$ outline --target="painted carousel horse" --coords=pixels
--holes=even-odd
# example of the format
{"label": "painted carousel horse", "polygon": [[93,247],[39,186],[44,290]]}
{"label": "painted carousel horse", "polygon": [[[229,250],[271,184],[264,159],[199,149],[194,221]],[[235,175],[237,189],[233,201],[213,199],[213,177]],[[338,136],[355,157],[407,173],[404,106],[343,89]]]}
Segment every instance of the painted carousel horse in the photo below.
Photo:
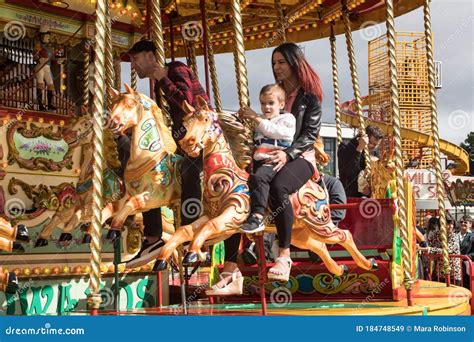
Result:
{"label": "painted carousel horse", "polygon": [[[191,242],[183,263],[190,264],[205,258],[200,248],[206,243],[211,244],[224,239],[239,231],[240,226],[249,214],[249,197],[247,184],[248,174],[237,165],[228,142],[217,120],[217,115],[208,108],[205,100],[199,99],[199,110],[194,110],[187,102],[183,106],[187,114],[183,121],[184,126],[187,130],[185,137],[179,142],[182,148],[190,157],[197,156],[203,149],[204,185],[203,193],[204,215],[191,224],[179,227],[169,242],[161,248],[154,270],[167,268],[167,259],[178,246],[186,242]],[[331,273],[341,275],[347,271],[347,267],[336,263],[331,257],[325,244],[340,244],[348,251],[359,267],[368,271],[377,265],[374,259],[368,260],[358,250],[349,231],[340,229],[333,224],[330,217],[329,200],[326,192],[312,178],[297,192],[292,195],[289,199],[293,207],[295,219],[291,243],[298,248],[312,251],[318,254]],[[247,145],[248,141],[241,140],[238,144]],[[235,117],[234,127],[238,125]]]}
{"label": "painted carousel horse", "polygon": [[[151,99],[135,91],[125,84],[126,93],[120,94],[115,90],[111,90],[114,96],[111,114],[106,126],[111,129],[117,134],[123,134],[127,131],[131,131],[131,154],[124,171],[125,194],[117,201],[107,204],[104,208],[102,216],[103,224],[112,217],[108,238],[113,239],[119,236],[121,228],[128,216],[137,214],[151,209],[165,206],[169,207],[178,206],[181,194],[179,167],[180,157],[174,154],[176,150],[176,146],[170,131],[166,125],[162,112]],[[163,225],[164,233],[172,233],[173,227],[169,223]]]}
{"label": "painted carousel horse", "polygon": [[[13,248],[14,243],[29,242],[29,233],[27,229],[24,225],[20,225],[13,227],[9,222],[4,219],[0,217],[0,249],[7,252],[11,252]],[[0,292],[4,292],[13,293],[18,289],[18,280],[16,274],[13,272],[4,272],[0,265]]]}
{"label": "painted carousel horse", "polygon": [[[74,122],[69,132],[67,140],[71,147],[82,147],[81,167],[78,181],[76,187],[76,199],[74,205],[61,211],[56,212],[49,222],[41,231],[35,243],[35,247],[42,247],[48,244],[48,239],[55,228],[62,225],[63,231],[59,238],[59,243],[63,244],[67,244],[72,240],[72,236],[71,232],[80,225],[89,225],[91,221],[92,189],[92,175],[93,153],[92,138],[93,134],[91,117],[87,115],[79,118]],[[121,197],[122,189],[121,182],[115,170],[120,168],[116,146],[113,136],[109,131],[105,131],[104,144],[107,168],[104,172],[104,184],[105,202],[115,201]],[[87,233],[84,242],[87,242]]]}

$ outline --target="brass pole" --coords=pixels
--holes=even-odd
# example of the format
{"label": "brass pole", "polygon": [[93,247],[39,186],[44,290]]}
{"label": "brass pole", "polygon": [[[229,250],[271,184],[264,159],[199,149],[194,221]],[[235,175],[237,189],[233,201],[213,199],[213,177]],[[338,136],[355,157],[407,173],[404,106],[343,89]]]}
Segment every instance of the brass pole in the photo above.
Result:
{"label": "brass pole", "polygon": [[390,93],[393,131],[394,152],[396,171],[397,203],[398,219],[402,245],[402,257],[404,280],[404,286],[407,292],[407,298],[409,307],[413,305],[411,293],[413,286],[413,281],[411,275],[411,258],[407,217],[407,205],[404,188],[404,169],[402,151],[401,122],[401,117],[399,105],[399,94],[396,55],[396,43],[394,23],[394,13],[393,0],[386,0],[386,14],[387,42],[389,61]]}
{"label": "brass pole", "polygon": [[120,92],[121,86],[121,61],[119,55],[118,58],[114,60],[114,83],[114,88]]}
{"label": "brass pole", "polygon": [[280,29],[279,35],[281,38],[281,43],[285,43],[286,41],[286,27],[288,24],[285,19],[285,17],[283,9],[281,2],[281,0],[275,0],[275,7],[277,12],[278,18],[278,22]]}
{"label": "brass pole", "polygon": [[137,88],[137,80],[138,76],[136,71],[132,68],[131,71],[131,85],[132,89],[136,90]]}
{"label": "brass pole", "polygon": [[89,109],[89,103],[90,99],[89,92],[89,84],[90,78],[89,80],[90,58],[90,47],[88,43],[86,43],[85,46],[83,53],[84,60],[83,63],[83,91],[82,104],[88,111]]}
{"label": "brass pole", "polygon": [[104,162],[103,149],[103,126],[105,106],[105,93],[106,89],[105,78],[105,45],[107,27],[106,10],[108,6],[108,0],[97,0],[96,7],[95,38],[95,56],[94,65],[95,69],[94,82],[94,87],[95,95],[93,99],[93,129],[94,133],[93,144],[93,152],[94,158],[92,183],[93,181],[93,193],[92,212],[93,210],[91,236],[92,240],[90,245],[91,251],[90,294],[88,299],[93,315],[97,314],[99,308],[101,303],[100,288],[100,284],[101,274],[100,270],[101,256],[101,236],[102,226],[101,222],[102,216],[103,200],[102,191]]}
{"label": "brass pole", "polygon": [[[165,49],[162,26],[161,13],[160,4],[160,0],[150,0],[150,16],[149,16],[151,25],[150,32],[150,37],[156,46],[156,55],[159,66],[165,66],[166,60]],[[158,99],[156,99],[167,121],[167,126],[170,127],[172,126],[172,119],[166,107],[166,102],[164,98],[164,94],[160,91],[161,95]]]}
{"label": "brass pole", "polygon": [[[358,78],[357,68],[351,30],[351,26],[349,16],[349,12],[344,4],[342,17],[344,25],[347,49],[350,69],[353,89],[354,94],[355,108],[359,121],[359,127],[362,135],[366,136],[365,127],[365,121],[363,115],[361,97]],[[369,156],[368,145],[364,149],[363,153],[366,163],[366,168],[367,176],[369,177],[371,172],[370,155]]]}
{"label": "brass pole", "polygon": [[250,105],[249,96],[247,73],[243,32],[241,13],[240,2],[239,0],[232,0],[232,23],[234,35],[234,52],[233,50],[237,82],[237,87],[239,99],[239,104],[241,108],[245,107]]}
{"label": "brass pole", "polygon": [[105,67],[106,87],[106,91],[105,95],[106,101],[106,110],[111,110],[112,97],[109,95],[110,89],[114,87],[114,65],[113,54],[112,31],[111,26],[112,24],[109,5],[110,6],[109,0],[107,0],[107,5],[105,14],[106,16],[106,25],[105,48]]}
{"label": "brass pole", "polygon": [[198,78],[199,79],[198,69],[196,55],[195,50],[195,46],[193,41],[188,41],[190,42],[187,42],[189,54],[190,66],[194,73],[197,79]]}
{"label": "brass pole", "polygon": [[431,0],[425,0],[423,6],[425,35],[428,76],[430,100],[431,122],[431,126],[433,137],[433,150],[435,174],[436,178],[438,207],[439,207],[439,213],[441,237],[441,242],[443,250],[443,269],[446,281],[449,287],[450,281],[450,276],[451,269],[449,261],[448,244],[448,234],[446,220],[444,197],[445,192],[441,170],[441,162],[439,138],[438,121],[436,97],[435,84],[434,50],[433,45],[433,41],[431,25],[430,4]]}
{"label": "brass pole", "polygon": [[338,70],[337,60],[336,45],[336,39],[334,33],[334,22],[332,22],[331,25],[330,43],[331,47],[332,69],[333,81],[334,100],[335,110],[335,116],[337,136],[336,141],[338,147],[342,140],[341,112],[340,107],[339,91]]}
{"label": "brass pole", "polygon": [[[204,41],[207,46],[209,67],[210,75],[211,79],[212,91],[214,100],[214,104],[216,112],[218,113],[222,111],[222,105],[220,96],[220,92],[218,82],[217,72],[213,50],[209,26],[207,20],[203,20],[204,29],[205,37]],[[205,6],[203,6],[204,15],[205,17]]]}

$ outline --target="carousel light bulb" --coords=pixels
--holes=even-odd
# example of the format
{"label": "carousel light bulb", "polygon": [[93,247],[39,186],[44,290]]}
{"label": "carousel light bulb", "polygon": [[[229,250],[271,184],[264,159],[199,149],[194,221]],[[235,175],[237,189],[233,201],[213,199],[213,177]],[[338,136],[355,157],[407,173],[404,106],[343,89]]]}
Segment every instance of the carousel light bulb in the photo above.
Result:
{"label": "carousel light bulb", "polygon": [[251,29],[255,32],[258,31],[258,27],[255,26]]}
{"label": "carousel light bulb", "polygon": [[114,3],[113,3],[110,5],[111,9],[115,9],[116,8],[116,4]]}
{"label": "carousel light bulb", "polygon": [[66,90],[67,86],[66,88],[66,85],[63,85],[61,86],[61,90],[64,90],[62,91]]}
{"label": "carousel light bulb", "polygon": [[116,4],[117,9],[118,8],[121,8],[122,4],[120,2]]}
{"label": "carousel light bulb", "polygon": [[127,5],[126,8],[129,12],[132,8],[132,6],[131,5]]}
{"label": "carousel light bulb", "polygon": [[223,37],[227,37],[228,35],[228,34],[226,31],[224,34],[223,32]]}
{"label": "carousel light bulb", "polygon": [[272,23],[268,24],[269,29],[270,28],[273,28],[274,24]]}
{"label": "carousel light bulb", "polygon": [[132,17],[135,18],[139,15],[138,14],[136,11],[132,13]]}
{"label": "carousel light bulb", "polygon": [[123,15],[126,15],[127,14],[127,10],[125,9],[123,9],[119,12]]}
{"label": "carousel light bulb", "polygon": [[62,73],[61,76],[62,79],[66,79],[67,77],[66,73]]}

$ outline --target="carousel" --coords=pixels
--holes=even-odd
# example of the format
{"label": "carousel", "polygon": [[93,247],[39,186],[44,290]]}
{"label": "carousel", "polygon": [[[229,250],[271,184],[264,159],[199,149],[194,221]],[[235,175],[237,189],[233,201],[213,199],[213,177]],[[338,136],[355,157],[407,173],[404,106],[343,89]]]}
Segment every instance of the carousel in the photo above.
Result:
{"label": "carousel", "polygon": [[[441,165],[441,152],[456,164],[453,175],[469,173],[469,156],[461,147],[439,138],[436,99],[436,80],[429,0],[237,0],[215,1],[193,0],[0,0],[2,35],[0,85],[0,315],[130,314],[183,315],[471,315],[471,292],[452,282],[453,255],[448,254],[448,234],[444,206],[446,193]],[[205,290],[214,284],[223,259],[221,242],[236,232],[249,213],[247,173],[252,153],[252,128],[249,121],[223,110],[214,55],[233,52],[239,107],[250,106],[245,51],[275,47],[284,42],[303,42],[318,39],[330,39],[334,108],[338,146],[342,141],[343,125],[364,131],[367,125],[377,125],[386,134],[381,147],[381,158],[368,164],[365,171],[371,187],[371,198],[349,198],[347,204],[330,205],[327,191],[312,179],[290,198],[295,212],[292,241],[294,262],[288,283],[268,280],[266,271],[272,264],[260,256],[254,265],[238,265],[244,275],[242,296],[205,296]],[[137,91],[137,73],[132,68],[129,79],[122,80],[121,66],[127,61],[126,51],[143,38],[156,44],[156,58],[160,65],[183,57],[198,76],[197,56],[203,56],[205,69],[201,81],[214,109],[202,102],[198,110],[184,102],[186,133],[180,143],[190,153],[203,152],[203,212],[190,231],[180,226],[179,156],[170,128],[172,124],[169,106],[162,97],[147,96]],[[416,209],[411,182],[403,175],[407,165],[415,161],[418,168],[432,167],[435,173],[443,251],[440,257],[445,282],[428,281],[418,278],[419,262],[416,239]],[[142,212],[161,206],[164,245],[157,261],[127,270],[124,262],[139,252],[143,235]],[[352,34],[355,30],[385,22],[387,32],[369,42],[369,95],[361,94]],[[424,33],[396,32],[394,18],[423,6]],[[121,176],[115,123],[131,134],[131,156]],[[350,69],[339,71],[335,39],[345,40]],[[273,224],[268,224],[264,233],[244,237],[256,246],[257,254],[264,257],[264,234],[276,231]],[[340,72],[351,79],[354,95],[342,102],[339,93]],[[330,220],[330,210],[346,209],[346,218],[336,227]],[[315,156],[322,166],[329,160],[321,145],[315,144]],[[472,262],[465,261],[472,277],[474,270]],[[140,136],[145,126],[154,129]],[[308,250],[320,256],[310,259]],[[363,154],[370,161],[367,147]]]}

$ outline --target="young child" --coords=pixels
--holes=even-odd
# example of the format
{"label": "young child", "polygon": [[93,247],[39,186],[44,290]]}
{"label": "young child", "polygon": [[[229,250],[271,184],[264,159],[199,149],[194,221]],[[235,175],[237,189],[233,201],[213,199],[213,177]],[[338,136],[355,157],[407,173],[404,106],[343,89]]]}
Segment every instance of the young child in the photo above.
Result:
{"label": "young child", "polygon": [[255,112],[248,108],[241,111],[241,116],[254,120],[256,127],[254,141],[256,145],[256,149],[253,156],[254,162],[253,172],[250,176],[249,181],[249,186],[251,195],[251,212],[249,217],[246,222],[242,225],[241,230],[246,233],[255,233],[264,230],[263,218],[267,205],[269,194],[270,184],[273,179],[279,170],[274,167],[270,162],[271,152],[277,150],[282,150],[291,146],[295,132],[296,119],[293,114],[282,111],[285,105],[285,92],[283,88],[277,84],[271,84],[263,87],[260,93],[260,102],[263,115],[259,116]]}

